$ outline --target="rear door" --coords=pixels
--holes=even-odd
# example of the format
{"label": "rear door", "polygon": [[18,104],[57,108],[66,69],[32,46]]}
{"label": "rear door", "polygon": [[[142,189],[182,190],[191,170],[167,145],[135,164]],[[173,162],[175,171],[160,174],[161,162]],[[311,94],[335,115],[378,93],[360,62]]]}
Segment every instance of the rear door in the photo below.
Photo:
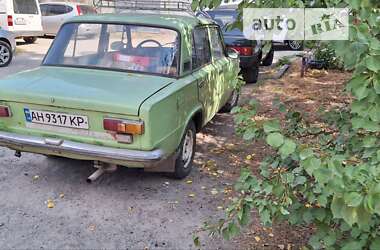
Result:
{"label": "rear door", "polygon": [[59,29],[66,19],[70,17],[75,15],[74,12],[74,8],[70,6],[62,4],[41,4],[42,21],[44,33],[47,34],[53,34],[53,35],[57,34],[57,33]]}
{"label": "rear door", "polygon": [[230,61],[226,54],[226,50],[223,41],[222,43],[222,38],[220,28],[216,26],[211,26],[209,29],[210,35],[211,53],[214,67],[216,68],[216,81],[215,83],[219,98],[220,106],[219,108],[222,108],[229,98],[232,93],[232,84],[228,81],[231,79],[229,76],[233,66]]}
{"label": "rear door", "polygon": [[0,28],[6,30],[8,30],[7,19],[7,0],[0,0]]}
{"label": "rear door", "polygon": [[194,29],[193,34],[193,45],[192,60],[193,76],[197,79],[198,83],[199,99],[203,106],[204,112],[204,121],[206,122],[210,121],[217,112],[219,107],[218,101],[219,97],[217,87],[215,83],[215,67],[212,65],[211,52],[209,40],[209,35],[207,27],[205,26]]}
{"label": "rear door", "polygon": [[17,32],[22,31],[32,31],[41,32],[42,30],[41,16],[39,7],[38,0],[10,0],[13,4],[13,31]]}

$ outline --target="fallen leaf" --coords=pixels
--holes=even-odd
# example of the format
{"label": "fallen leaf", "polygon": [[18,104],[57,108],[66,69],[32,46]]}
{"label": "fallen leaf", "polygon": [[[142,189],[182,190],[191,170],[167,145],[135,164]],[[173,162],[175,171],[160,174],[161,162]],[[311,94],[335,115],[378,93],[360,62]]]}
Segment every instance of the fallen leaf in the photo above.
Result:
{"label": "fallen leaf", "polygon": [[218,206],[217,208],[218,210],[222,210],[223,208],[223,206]]}
{"label": "fallen leaf", "polygon": [[202,186],[201,189],[204,190],[207,188],[204,186]]}
{"label": "fallen leaf", "polygon": [[259,236],[255,236],[254,238],[256,242],[260,242],[261,238]]}
{"label": "fallen leaf", "polygon": [[188,184],[192,184],[193,183],[192,180],[187,180],[186,183]]}
{"label": "fallen leaf", "polygon": [[171,183],[167,182],[164,182],[165,185],[169,185]]}
{"label": "fallen leaf", "polygon": [[32,181],[35,181],[39,179],[41,177],[38,175],[34,175],[32,179],[34,180]]}
{"label": "fallen leaf", "polygon": [[58,196],[62,199],[63,199],[65,195],[63,194],[65,193],[62,193]]}
{"label": "fallen leaf", "polygon": [[47,203],[47,207],[50,208],[54,208],[55,206],[55,205],[53,201],[54,200],[48,199]]}
{"label": "fallen leaf", "polygon": [[247,155],[246,158],[246,160],[251,160],[252,159],[252,155]]}
{"label": "fallen leaf", "polygon": [[222,170],[217,170],[218,175],[219,174],[223,174],[225,172]]}
{"label": "fallen leaf", "polygon": [[191,198],[194,198],[195,196],[195,194],[194,193],[190,193],[188,196]]}
{"label": "fallen leaf", "polygon": [[274,234],[270,233],[269,232],[269,237],[274,237]]}

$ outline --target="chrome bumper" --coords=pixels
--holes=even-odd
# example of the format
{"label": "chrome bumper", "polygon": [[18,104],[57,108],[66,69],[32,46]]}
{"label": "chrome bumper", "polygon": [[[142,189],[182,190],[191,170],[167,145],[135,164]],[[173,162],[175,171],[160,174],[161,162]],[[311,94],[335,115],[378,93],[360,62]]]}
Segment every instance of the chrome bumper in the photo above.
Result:
{"label": "chrome bumper", "polygon": [[4,146],[16,150],[24,152],[29,152],[43,154],[49,154],[62,156],[70,158],[88,160],[95,160],[120,164],[131,164],[137,167],[146,167],[153,166],[165,159],[164,153],[160,150],[146,151],[131,150],[125,149],[107,147],[69,141],[60,139],[31,136],[0,131],[0,146]]}

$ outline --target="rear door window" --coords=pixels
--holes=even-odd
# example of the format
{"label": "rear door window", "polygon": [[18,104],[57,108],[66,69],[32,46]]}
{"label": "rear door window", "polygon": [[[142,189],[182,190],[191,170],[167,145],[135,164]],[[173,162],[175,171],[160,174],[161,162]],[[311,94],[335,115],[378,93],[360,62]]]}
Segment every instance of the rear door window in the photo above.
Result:
{"label": "rear door window", "polygon": [[36,0],[13,0],[14,13],[17,14],[33,14],[38,15],[39,13],[37,4]]}
{"label": "rear door window", "polygon": [[208,31],[206,27],[199,27],[201,28],[196,28],[193,33],[193,42],[192,63],[192,67],[193,69],[197,69],[211,62],[211,55],[210,48]]}
{"label": "rear door window", "polygon": [[73,10],[73,8],[69,6],[64,5],[50,4],[47,13],[47,15],[52,16],[61,15],[69,13]]}
{"label": "rear door window", "polygon": [[214,59],[220,59],[225,57],[224,48],[223,42],[222,42],[220,34],[218,28],[214,27],[210,28],[210,39],[212,46],[212,55]]}

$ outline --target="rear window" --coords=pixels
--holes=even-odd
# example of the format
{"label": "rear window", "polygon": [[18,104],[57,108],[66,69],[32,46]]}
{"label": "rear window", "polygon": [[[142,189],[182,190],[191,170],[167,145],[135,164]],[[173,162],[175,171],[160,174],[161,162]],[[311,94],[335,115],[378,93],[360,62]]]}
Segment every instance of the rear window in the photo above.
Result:
{"label": "rear window", "polygon": [[38,15],[39,14],[37,5],[36,0],[13,0],[14,13],[17,14],[34,14]]}
{"label": "rear window", "polygon": [[164,28],[142,26],[140,25],[95,23],[69,23],[64,25],[56,38],[43,63],[45,65],[97,68],[157,74],[168,76],[178,76],[179,44],[179,36],[176,31]]}

